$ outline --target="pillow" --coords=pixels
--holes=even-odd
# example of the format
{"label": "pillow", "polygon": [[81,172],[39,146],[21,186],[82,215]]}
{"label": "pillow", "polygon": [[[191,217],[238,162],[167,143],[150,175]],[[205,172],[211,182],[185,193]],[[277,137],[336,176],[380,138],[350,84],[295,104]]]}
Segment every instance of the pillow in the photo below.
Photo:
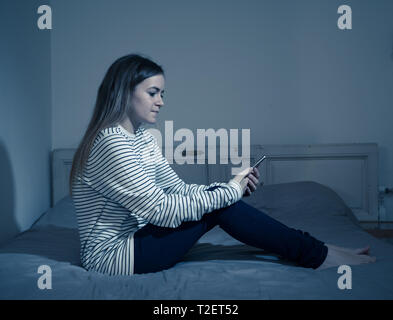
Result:
{"label": "pillow", "polygon": [[74,206],[73,200],[72,200],[71,196],[66,196],[61,200],[57,202],[55,206],[47,210],[35,223],[32,227],[32,229],[40,227],[46,225],[53,225],[61,227],[76,229],[78,228],[76,216],[76,212]]}
{"label": "pillow", "polygon": [[252,195],[248,199],[244,198],[246,202],[276,219],[285,218],[307,219],[314,218],[322,219],[334,215],[339,215],[352,216],[352,211],[344,202],[337,193],[330,188],[319,183],[311,181],[296,182],[266,185],[261,187]]}

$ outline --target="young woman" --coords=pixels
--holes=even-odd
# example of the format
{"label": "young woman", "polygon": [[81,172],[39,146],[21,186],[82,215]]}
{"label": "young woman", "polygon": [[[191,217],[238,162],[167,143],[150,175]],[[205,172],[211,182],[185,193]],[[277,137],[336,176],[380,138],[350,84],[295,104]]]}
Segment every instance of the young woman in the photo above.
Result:
{"label": "young woman", "polygon": [[87,269],[111,275],[128,275],[161,271],[174,266],[205,233],[218,225],[234,238],[246,244],[273,252],[306,268],[321,269],[342,264],[356,264],[374,261],[368,254],[369,247],[357,250],[346,249],[325,244],[308,233],[288,227],[242,201],[241,197],[249,195],[257,189],[259,174],[258,170],[249,168],[226,183],[213,183],[209,185],[185,184],[171,168],[161,152],[153,135],[142,127],[143,123],[155,124],[163,102],[165,80],[163,68],[142,55],[131,54],[118,59],[109,68],[99,88],[94,113],[73,160],[70,181],[71,191],[76,210],[81,243],[81,264]]}

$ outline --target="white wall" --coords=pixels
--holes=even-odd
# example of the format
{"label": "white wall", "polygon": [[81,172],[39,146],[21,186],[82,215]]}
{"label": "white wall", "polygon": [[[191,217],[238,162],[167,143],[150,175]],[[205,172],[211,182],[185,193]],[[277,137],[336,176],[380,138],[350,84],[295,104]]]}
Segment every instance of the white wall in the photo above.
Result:
{"label": "white wall", "polygon": [[37,27],[37,8],[43,2],[34,0],[24,1],[1,0],[0,9],[0,38],[2,43],[0,53],[1,68],[0,77],[0,202],[0,243],[4,242],[21,231],[25,231],[50,206],[50,154],[51,148],[50,69],[50,33],[46,31],[39,31]]}
{"label": "white wall", "polygon": [[[298,0],[241,0],[157,1],[53,0],[52,61],[53,99],[52,122],[53,148],[76,148],[92,113],[98,87],[109,65],[120,56],[133,52],[146,53],[165,67],[166,73],[166,105],[160,114],[159,128],[163,128],[164,120],[173,120],[175,129],[186,128],[193,130],[197,128],[251,128],[251,143],[273,144],[353,143],[376,142],[380,147],[379,178],[382,185],[393,186],[393,108],[393,2],[389,0],[370,1]],[[342,3],[351,5],[353,17],[352,30],[341,31],[337,27],[337,9]],[[389,215],[393,218],[393,201],[387,203]]]}

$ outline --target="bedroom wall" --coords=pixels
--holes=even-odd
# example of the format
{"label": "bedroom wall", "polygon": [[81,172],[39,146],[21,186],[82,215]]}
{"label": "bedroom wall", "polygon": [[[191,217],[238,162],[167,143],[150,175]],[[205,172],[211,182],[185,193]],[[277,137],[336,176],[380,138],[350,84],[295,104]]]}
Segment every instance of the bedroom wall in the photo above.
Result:
{"label": "bedroom wall", "polygon": [[[362,143],[375,142],[380,145],[379,178],[381,185],[393,186],[393,132],[392,128],[393,74],[393,2],[389,0],[370,1],[300,0],[247,0],[153,1],[52,0],[54,26],[51,47],[53,88],[52,131],[52,148],[76,148],[92,113],[98,87],[106,70],[115,59],[130,52],[145,53],[164,66],[166,73],[166,104],[161,113],[158,128],[164,130],[164,120],[173,120],[174,129],[188,128],[194,131],[198,128],[251,128],[251,143],[274,144]],[[337,26],[337,9],[342,3],[352,7],[352,30],[339,30]],[[389,216],[393,219],[393,202],[389,198],[386,204]]]}
{"label": "bedroom wall", "polygon": [[18,233],[26,230],[50,205],[50,173],[51,127],[50,123],[51,119],[50,52],[50,36],[49,32],[37,30],[37,8],[43,1],[20,1],[2,0],[0,7],[0,37],[2,45],[0,52],[1,69],[0,76],[0,232],[0,245]]}

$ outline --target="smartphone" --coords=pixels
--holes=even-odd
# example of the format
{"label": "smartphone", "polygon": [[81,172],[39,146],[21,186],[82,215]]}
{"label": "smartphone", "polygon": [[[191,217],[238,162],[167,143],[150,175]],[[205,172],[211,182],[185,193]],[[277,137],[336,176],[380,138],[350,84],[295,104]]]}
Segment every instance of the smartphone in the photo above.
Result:
{"label": "smartphone", "polygon": [[251,167],[253,168],[257,168],[260,164],[263,160],[264,161],[267,157],[268,156],[263,156]]}

